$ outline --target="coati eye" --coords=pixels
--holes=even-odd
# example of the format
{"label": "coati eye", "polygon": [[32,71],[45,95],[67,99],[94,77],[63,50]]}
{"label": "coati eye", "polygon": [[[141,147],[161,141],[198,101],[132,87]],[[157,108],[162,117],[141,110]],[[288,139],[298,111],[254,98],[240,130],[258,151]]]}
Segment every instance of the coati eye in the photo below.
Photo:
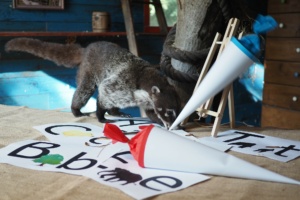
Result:
{"label": "coati eye", "polygon": [[176,117],[176,113],[174,109],[166,109],[165,117],[166,115],[166,117],[173,116],[171,117]]}

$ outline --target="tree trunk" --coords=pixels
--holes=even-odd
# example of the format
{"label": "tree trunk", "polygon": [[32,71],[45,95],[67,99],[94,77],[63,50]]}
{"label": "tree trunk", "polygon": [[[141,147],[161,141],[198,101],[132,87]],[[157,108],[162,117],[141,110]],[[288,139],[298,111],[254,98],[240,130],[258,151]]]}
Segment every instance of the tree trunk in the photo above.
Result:
{"label": "tree trunk", "polygon": [[[219,6],[218,5],[217,0],[178,0],[177,3],[178,12],[177,21],[176,32],[174,44],[175,47],[181,50],[189,51],[190,52],[202,50],[210,47],[216,32],[223,28],[224,20]],[[190,74],[198,74],[200,73],[205,60],[201,61],[195,65],[187,63],[182,62],[173,58],[172,57],[171,62],[173,68],[182,72]],[[170,83],[175,86],[183,104],[183,105],[187,102],[191,95],[195,87],[195,83],[184,83],[169,79]]]}
{"label": "tree trunk", "polygon": [[[208,8],[213,0],[178,0],[178,13],[177,26],[174,45],[178,48],[182,50],[190,51],[194,51],[199,50],[202,42],[199,36],[200,31],[206,15]],[[190,64],[181,62],[177,60],[173,59],[171,61],[174,68],[183,72],[188,73],[197,73],[196,68]]]}

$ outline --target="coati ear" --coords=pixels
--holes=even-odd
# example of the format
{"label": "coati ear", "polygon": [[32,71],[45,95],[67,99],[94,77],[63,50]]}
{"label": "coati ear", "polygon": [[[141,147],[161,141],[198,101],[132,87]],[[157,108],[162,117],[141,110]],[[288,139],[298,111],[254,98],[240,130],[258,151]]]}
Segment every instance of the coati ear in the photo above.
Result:
{"label": "coati ear", "polygon": [[160,93],[160,89],[156,86],[152,86],[151,91],[153,94],[157,94]]}

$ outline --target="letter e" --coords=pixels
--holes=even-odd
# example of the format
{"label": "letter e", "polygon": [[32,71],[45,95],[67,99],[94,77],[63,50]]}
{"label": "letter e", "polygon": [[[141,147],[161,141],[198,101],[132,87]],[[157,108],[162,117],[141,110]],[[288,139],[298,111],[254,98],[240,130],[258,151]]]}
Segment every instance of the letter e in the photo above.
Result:
{"label": "letter e", "polygon": [[[151,189],[157,191],[161,191],[161,190],[153,188],[148,185],[146,185],[150,182],[158,183],[158,184],[166,186],[170,188],[176,188],[181,186],[182,185],[182,181],[176,178],[168,176],[155,176],[157,177],[152,177],[144,180],[140,182],[140,185],[149,189]],[[171,185],[170,183],[164,182],[164,178],[166,182],[166,179],[168,179],[175,182]]]}

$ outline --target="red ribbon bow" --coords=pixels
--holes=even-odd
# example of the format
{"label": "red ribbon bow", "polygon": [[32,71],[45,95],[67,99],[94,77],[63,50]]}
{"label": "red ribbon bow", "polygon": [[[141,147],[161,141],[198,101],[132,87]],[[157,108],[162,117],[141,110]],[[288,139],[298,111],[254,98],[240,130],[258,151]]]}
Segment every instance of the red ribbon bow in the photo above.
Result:
{"label": "red ribbon bow", "polygon": [[131,140],[129,140],[118,126],[111,124],[107,124],[106,123],[103,131],[105,136],[112,139],[113,140],[113,144],[117,142],[128,143],[130,148],[130,151],[133,156],[138,162],[141,167],[144,167],[144,154],[148,136],[154,126],[154,125],[145,126],[144,125],[142,130],[135,135]]}

